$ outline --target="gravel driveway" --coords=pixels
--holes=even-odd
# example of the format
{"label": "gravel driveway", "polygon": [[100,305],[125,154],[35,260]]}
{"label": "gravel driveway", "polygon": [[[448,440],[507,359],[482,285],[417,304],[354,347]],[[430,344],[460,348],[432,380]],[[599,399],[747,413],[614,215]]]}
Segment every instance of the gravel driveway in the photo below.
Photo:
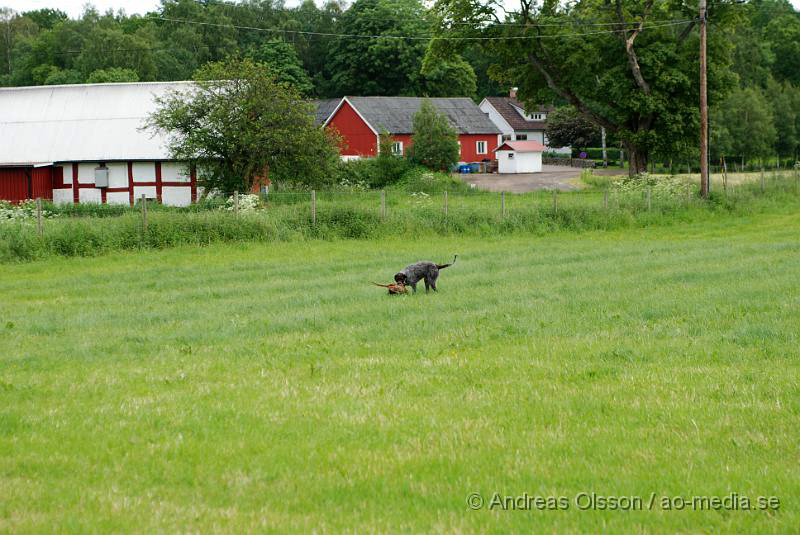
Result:
{"label": "gravel driveway", "polygon": [[[567,191],[579,189],[583,186],[580,181],[580,169],[563,166],[543,165],[542,172],[538,173],[514,174],[465,174],[459,175],[465,182],[476,185],[476,187],[490,191],[502,191],[519,193],[540,190],[557,189],[561,191]],[[595,170],[595,174],[619,174],[620,170],[615,172]]]}

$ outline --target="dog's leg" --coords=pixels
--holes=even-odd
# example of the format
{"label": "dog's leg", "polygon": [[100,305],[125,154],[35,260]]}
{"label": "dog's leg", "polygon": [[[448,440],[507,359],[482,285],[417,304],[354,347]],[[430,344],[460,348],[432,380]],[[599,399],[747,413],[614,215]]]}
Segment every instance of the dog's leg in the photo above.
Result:
{"label": "dog's leg", "polygon": [[414,293],[418,292],[417,291],[417,282],[411,284],[411,285],[413,292]]}
{"label": "dog's leg", "polygon": [[426,275],[424,278],[425,290],[426,288],[426,293],[429,293],[431,283],[428,276]]}

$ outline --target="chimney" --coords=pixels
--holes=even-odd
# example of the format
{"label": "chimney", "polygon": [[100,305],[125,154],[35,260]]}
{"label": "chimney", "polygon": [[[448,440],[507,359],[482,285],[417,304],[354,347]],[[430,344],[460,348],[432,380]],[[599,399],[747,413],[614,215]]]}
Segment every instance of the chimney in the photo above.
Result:
{"label": "chimney", "polygon": [[509,94],[510,98],[516,99],[517,97],[517,92],[518,88],[516,87],[512,87],[510,90]]}

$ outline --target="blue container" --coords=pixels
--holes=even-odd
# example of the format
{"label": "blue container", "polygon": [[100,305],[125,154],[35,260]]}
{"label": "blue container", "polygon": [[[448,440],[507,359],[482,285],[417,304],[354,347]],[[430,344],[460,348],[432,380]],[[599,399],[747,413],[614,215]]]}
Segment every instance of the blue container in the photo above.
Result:
{"label": "blue container", "polygon": [[463,164],[458,167],[459,173],[465,174],[468,174],[472,172],[472,167],[468,164]]}
{"label": "blue container", "polygon": [[480,171],[480,164],[478,163],[470,163],[469,165],[471,169],[471,173],[479,173]]}

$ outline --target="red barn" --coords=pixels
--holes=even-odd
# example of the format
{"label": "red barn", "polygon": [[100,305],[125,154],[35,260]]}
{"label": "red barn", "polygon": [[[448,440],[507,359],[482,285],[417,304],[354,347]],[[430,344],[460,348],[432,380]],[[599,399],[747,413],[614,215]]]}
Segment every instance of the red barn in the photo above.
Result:
{"label": "red barn", "polygon": [[[419,109],[424,98],[412,97],[345,97],[340,99],[317,102],[317,121],[325,126],[334,128],[343,136],[342,158],[374,157],[378,154],[379,134],[384,131],[389,133],[393,140],[393,153],[402,156],[412,143],[413,127],[413,116]],[[498,144],[499,130],[483,111],[469,98],[429,98],[435,108],[446,116],[458,133],[462,162],[476,162],[495,159],[494,151]]]}
{"label": "red barn", "polygon": [[163,135],[142,130],[149,113],[157,108],[156,98],[173,91],[189,91],[192,82],[157,82],[153,83],[122,83],[0,88],[0,199],[16,202],[39,197],[59,203],[87,202],[131,204],[142,196],[172,205],[187,205],[197,198],[199,189],[194,172],[180,162],[171,159]]}

